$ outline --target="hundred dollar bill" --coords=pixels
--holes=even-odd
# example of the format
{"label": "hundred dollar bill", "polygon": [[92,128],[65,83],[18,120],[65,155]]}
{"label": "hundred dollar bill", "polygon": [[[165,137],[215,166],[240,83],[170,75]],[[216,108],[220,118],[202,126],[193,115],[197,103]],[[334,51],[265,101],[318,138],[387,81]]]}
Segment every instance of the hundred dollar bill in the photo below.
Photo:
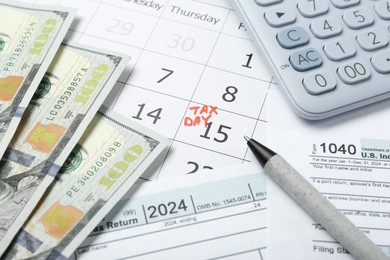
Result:
{"label": "hundred dollar bill", "polygon": [[119,54],[80,45],[62,43],[54,59],[31,101],[20,125],[10,143],[0,163],[0,182],[4,190],[0,192],[0,256],[11,241],[36,205],[81,136],[129,61],[128,57]]}
{"label": "hundred dollar bill", "polygon": [[17,2],[18,1],[0,0],[0,16],[1,20],[0,25],[0,159],[11,139],[31,98],[38,86],[43,76],[51,62],[60,44],[63,40],[75,15],[75,10],[56,6],[51,7]]}
{"label": "hundred dollar bill", "polygon": [[101,108],[74,149],[37,208],[26,224],[22,228],[8,250],[5,259],[67,259],[135,182],[155,160],[168,145],[168,139],[153,132],[122,117],[110,110]]}

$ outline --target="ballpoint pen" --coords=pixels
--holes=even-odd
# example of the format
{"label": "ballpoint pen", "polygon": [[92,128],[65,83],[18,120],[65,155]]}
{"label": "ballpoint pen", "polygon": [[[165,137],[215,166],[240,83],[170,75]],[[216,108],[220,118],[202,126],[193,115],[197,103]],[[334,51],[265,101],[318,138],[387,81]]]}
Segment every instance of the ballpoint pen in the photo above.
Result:
{"label": "ballpoint pen", "polygon": [[308,213],[311,217],[325,228],[328,233],[344,247],[357,259],[371,260],[390,259],[390,258],[365,235],[347,218],[331,203],[313,186],[301,175],[285,160],[279,155],[270,149],[251,138],[244,136],[245,140],[257,159],[263,167],[266,174],[274,181]]}

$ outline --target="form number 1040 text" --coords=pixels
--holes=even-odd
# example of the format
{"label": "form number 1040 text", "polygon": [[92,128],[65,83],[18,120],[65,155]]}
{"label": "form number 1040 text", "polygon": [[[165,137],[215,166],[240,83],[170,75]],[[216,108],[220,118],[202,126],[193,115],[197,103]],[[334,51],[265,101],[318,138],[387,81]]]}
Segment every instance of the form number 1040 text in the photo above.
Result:
{"label": "form number 1040 text", "polygon": [[345,144],[338,145],[334,143],[321,143],[320,146],[324,154],[327,153],[335,154],[338,153],[346,154],[355,155],[357,151],[356,146],[352,144],[347,145]]}

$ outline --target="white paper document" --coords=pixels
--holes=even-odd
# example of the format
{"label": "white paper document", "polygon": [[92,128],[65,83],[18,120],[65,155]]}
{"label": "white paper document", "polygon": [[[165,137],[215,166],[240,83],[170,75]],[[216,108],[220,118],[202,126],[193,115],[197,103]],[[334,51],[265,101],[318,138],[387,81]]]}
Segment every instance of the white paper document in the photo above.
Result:
{"label": "white paper document", "polygon": [[144,183],[133,193],[132,189],[101,222],[76,251],[73,256],[77,259],[213,259],[264,259],[267,238],[266,193],[265,176],[260,168],[256,165],[247,164],[221,168],[211,171],[204,171],[197,175],[183,176],[154,182]]}
{"label": "white paper document", "polygon": [[[275,87],[270,94],[268,111],[269,121],[267,142],[269,147],[280,154],[288,161],[331,202],[377,245],[386,253],[390,255],[390,138],[388,126],[390,107],[388,101],[342,115],[334,118],[317,122],[311,122],[301,119],[293,113],[280,92]],[[348,251],[338,243],[318,224],[312,219],[274,183],[269,180],[268,184],[269,243],[267,255],[271,259],[352,259]]]}

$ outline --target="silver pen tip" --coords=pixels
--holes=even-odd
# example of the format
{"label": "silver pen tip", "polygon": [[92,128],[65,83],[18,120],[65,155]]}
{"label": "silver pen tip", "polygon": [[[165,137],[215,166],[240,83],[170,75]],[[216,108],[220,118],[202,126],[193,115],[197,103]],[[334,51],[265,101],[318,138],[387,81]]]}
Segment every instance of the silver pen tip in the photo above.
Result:
{"label": "silver pen tip", "polygon": [[247,141],[251,140],[250,139],[248,136],[244,135],[244,139]]}

